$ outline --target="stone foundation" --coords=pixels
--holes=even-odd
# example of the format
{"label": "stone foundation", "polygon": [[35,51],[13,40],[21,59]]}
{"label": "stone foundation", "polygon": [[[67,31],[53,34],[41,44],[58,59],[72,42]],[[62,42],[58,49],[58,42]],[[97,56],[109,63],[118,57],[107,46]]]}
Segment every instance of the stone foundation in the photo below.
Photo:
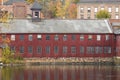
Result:
{"label": "stone foundation", "polygon": [[114,57],[113,60],[114,58],[114,62],[116,65],[120,65],[120,57]]}
{"label": "stone foundation", "polygon": [[65,57],[61,58],[48,58],[44,57],[46,58],[26,58],[24,59],[25,61],[24,60],[25,64],[113,64],[114,62],[114,58],[107,57],[103,58],[97,57],[96,58],[90,57],[78,58],[74,57],[64,58]]}

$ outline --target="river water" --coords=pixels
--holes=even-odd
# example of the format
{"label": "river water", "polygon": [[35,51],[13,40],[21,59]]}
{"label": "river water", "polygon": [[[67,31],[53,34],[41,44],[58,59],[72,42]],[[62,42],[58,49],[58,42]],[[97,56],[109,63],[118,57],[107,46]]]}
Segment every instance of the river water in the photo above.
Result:
{"label": "river water", "polygon": [[6,67],[2,67],[1,65],[0,70],[0,80],[120,80],[120,66],[110,66],[106,65],[108,66],[102,65],[103,66],[95,65],[40,65],[38,66],[21,66],[11,67],[13,66]]}

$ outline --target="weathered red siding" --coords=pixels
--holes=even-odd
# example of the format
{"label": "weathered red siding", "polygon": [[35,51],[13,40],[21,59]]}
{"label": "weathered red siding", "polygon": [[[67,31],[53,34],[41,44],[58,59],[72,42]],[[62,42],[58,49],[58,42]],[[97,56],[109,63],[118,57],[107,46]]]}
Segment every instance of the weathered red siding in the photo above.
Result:
{"label": "weathered red siding", "polygon": [[[92,40],[88,40],[88,36],[89,34],[83,34],[84,36],[84,40],[82,41],[80,41],[80,35],[82,34],[66,34],[68,37],[67,41],[63,41],[63,35],[65,34],[57,34],[59,36],[59,40],[57,41],[54,40],[54,37],[56,34],[51,34],[50,32],[49,36],[50,34],[50,40],[46,40],[46,34],[41,34],[42,36],[42,40],[37,40],[37,36],[38,34],[36,33],[31,35],[33,35],[33,40],[31,41],[28,40],[28,36],[31,33],[27,34],[23,34],[24,36],[24,40],[22,41],[21,42],[19,36],[22,34],[14,34],[16,37],[15,41],[11,41],[10,45],[13,46],[15,46],[16,50],[16,53],[19,53],[19,48],[20,46],[24,46],[25,47],[24,52],[22,55],[24,57],[111,57],[115,56],[115,41],[114,36],[115,38],[114,34],[107,34],[109,35],[110,35],[110,39],[106,41],[105,38],[105,36],[106,34],[98,34],[101,35],[101,40],[99,41],[96,40],[97,34],[90,34],[91,35],[93,36]],[[88,46],[92,46],[94,47],[99,46],[103,47],[108,46],[110,46],[112,51],[111,51],[110,55],[109,53],[103,53],[105,52],[98,54],[100,53],[96,54],[96,53],[91,54],[87,54],[86,47]],[[65,55],[62,51],[62,47],[65,46],[69,47],[68,48],[68,51]],[[42,46],[42,53],[37,54],[37,46]],[[45,47],[49,45],[50,47],[50,52],[48,55],[45,51]],[[71,46],[76,46],[76,53],[71,53]],[[28,53],[28,46],[32,46],[33,48],[33,53]],[[54,53],[54,46],[59,46],[59,51],[58,53]],[[79,48],[81,47],[79,46],[84,46],[85,50],[83,54],[81,54]],[[76,36],[76,40],[72,40],[71,37],[71,35],[75,35]],[[11,34],[7,34],[7,35],[10,39]],[[119,46],[120,46],[120,43],[118,42],[117,42]]]}
{"label": "weathered red siding", "polygon": [[120,57],[120,34],[117,34],[116,37],[116,56],[119,57]]}

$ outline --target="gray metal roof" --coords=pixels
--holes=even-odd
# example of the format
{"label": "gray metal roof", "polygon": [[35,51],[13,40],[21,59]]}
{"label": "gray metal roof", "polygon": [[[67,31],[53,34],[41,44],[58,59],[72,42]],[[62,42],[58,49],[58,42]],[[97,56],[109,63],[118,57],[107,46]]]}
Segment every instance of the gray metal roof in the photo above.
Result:
{"label": "gray metal roof", "polygon": [[116,34],[120,34],[120,29],[114,29],[114,33]]}
{"label": "gray metal roof", "polygon": [[1,33],[113,33],[112,30],[112,29],[107,20],[53,20],[55,19],[51,20],[44,20],[41,22],[33,22],[30,20],[19,19],[19,20],[17,19],[12,21],[11,21],[8,27],[6,27],[4,23],[0,23]]}
{"label": "gray metal roof", "polygon": [[[115,34],[120,34],[120,27],[119,29],[120,25],[120,22],[112,22],[113,29]],[[116,27],[118,28],[113,28]]]}
{"label": "gray metal roof", "polygon": [[36,0],[33,4],[32,8],[30,9],[33,10],[41,10],[42,8],[42,7]]}
{"label": "gray metal roof", "polygon": [[112,22],[112,26],[120,26],[120,22]]}
{"label": "gray metal roof", "polygon": [[25,0],[8,0],[8,1],[3,4],[6,5],[11,5],[16,2],[25,2]]}
{"label": "gray metal roof", "polygon": [[120,0],[80,0],[80,3],[116,3],[120,2]]}

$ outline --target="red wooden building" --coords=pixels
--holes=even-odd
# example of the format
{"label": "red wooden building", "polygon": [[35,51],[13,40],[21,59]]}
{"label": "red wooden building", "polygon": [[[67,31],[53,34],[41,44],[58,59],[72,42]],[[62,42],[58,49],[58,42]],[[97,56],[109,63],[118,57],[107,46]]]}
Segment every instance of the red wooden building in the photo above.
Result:
{"label": "red wooden building", "polygon": [[118,57],[119,59],[120,55],[120,19],[110,19],[110,22],[113,28],[114,33],[116,40],[116,57]]}
{"label": "red wooden building", "polygon": [[[14,53],[20,53],[24,56],[22,57],[112,57],[116,55],[115,52],[116,45],[115,42],[115,36],[113,32],[111,27],[107,21],[108,20],[46,20],[39,22],[33,22],[30,20],[15,20],[15,19],[9,24],[9,28],[7,27],[1,27],[2,32],[1,34],[7,33],[5,34],[10,38],[11,42],[10,45],[12,50],[16,52]],[[0,24],[0,26],[4,26],[4,24]]]}
{"label": "red wooden building", "polygon": [[2,23],[0,23],[1,34],[4,38],[5,37],[4,34],[12,41],[10,43],[11,49],[14,53],[19,53],[24,57],[112,57],[116,55],[116,41],[115,37],[116,37],[113,31],[111,26],[107,20],[54,20],[56,19],[50,20],[41,20],[41,14],[40,9],[41,11],[41,7],[36,1],[31,9],[32,11],[32,18],[31,20],[23,19],[14,19],[11,21],[9,23],[8,27],[4,27],[6,26]]}

